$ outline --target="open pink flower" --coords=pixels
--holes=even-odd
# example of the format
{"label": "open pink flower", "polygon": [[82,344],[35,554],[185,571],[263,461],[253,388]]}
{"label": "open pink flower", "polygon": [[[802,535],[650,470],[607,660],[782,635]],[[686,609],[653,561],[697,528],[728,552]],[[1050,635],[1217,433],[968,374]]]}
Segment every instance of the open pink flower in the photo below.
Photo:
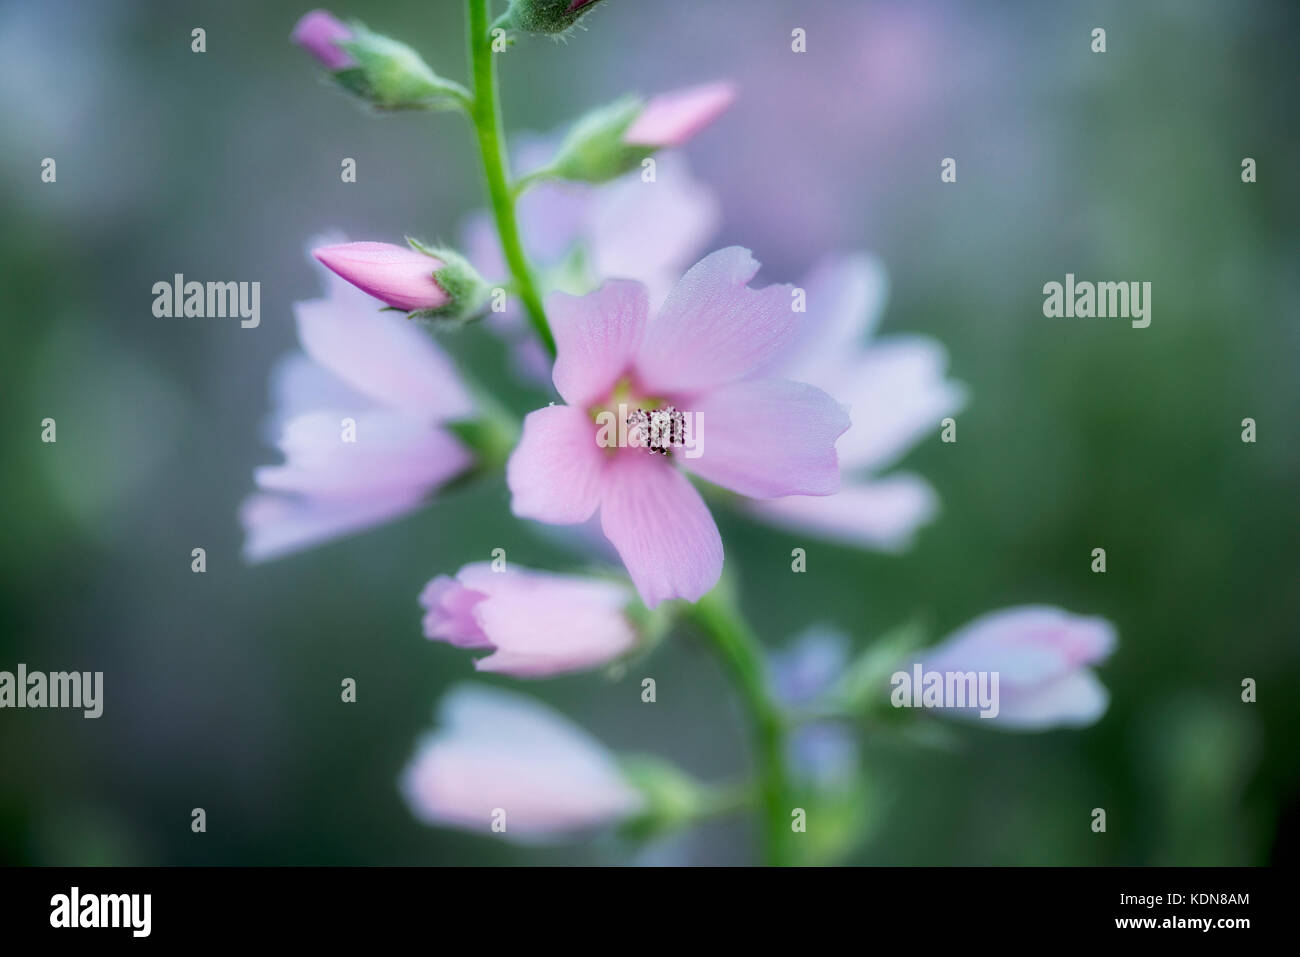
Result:
{"label": "open pink flower", "polygon": [[942,418],[957,413],[965,402],[965,389],[945,376],[947,357],[943,346],[932,338],[910,335],[871,340],[883,309],[887,288],[885,272],[878,262],[864,255],[840,255],[819,263],[804,282],[808,312],[797,339],[765,371],[817,385],[848,407],[854,424],[836,445],[846,482],[838,493],[828,497],[796,496],[748,504],[749,513],[771,524],[859,546],[895,551],[909,543],[916,529],[935,515],[939,502],[929,483],[913,473],[896,473],[878,477],[924,435],[938,435]]}
{"label": "open pink flower", "polygon": [[[752,498],[830,494],[840,486],[835,441],[850,425],[846,411],[816,386],[754,374],[784,348],[796,331],[789,286],[747,287],[759,266],[747,250],[732,246],[709,255],[684,275],[651,321],[646,288],[637,282],[611,281],[585,297],[552,294],[547,306],[558,349],[552,380],[567,404],[539,409],[526,416],[522,437],[506,467],[514,514],[553,524],[577,524],[599,512],[602,531],[618,552],[644,602],[651,607],[670,597],[697,600],[717,583],[724,557],[719,532],[699,493],[674,464],[674,460],[701,478]],[[690,416],[699,432],[694,457],[677,447],[608,443],[610,423],[637,408]]]}
{"label": "open pink flower", "polygon": [[493,688],[465,684],[451,691],[442,701],[442,727],[422,741],[401,778],[400,787],[414,815],[425,823],[455,827],[516,842],[531,843],[560,840],[619,822],[642,810],[644,799],[623,775],[613,756],[591,735],[532,698]]}
{"label": "open pink flower", "polygon": [[[1110,622],[1098,617],[1079,616],[1051,606],[1018,606],[987,613],[958,630],[938,645],[909,656],[902,666],[908,668],[919,662],[924,672],[998,673],[998,715],[988,720],[998,727],[1011,730],[1043,730],[1059,726],[1081,727],[1096,722],[1106,710],[1110,696],[1089,666],[1105,661],[1116,647],[1116,630]],[[967,712],[951,711],[955,716],[967,716]]]}
{"label": "open pink flower", "polygon": [[720,81],[699,86],[657,95],[651,98],[624,134],[623,139],[628,144],[661,148],[677,148],[696,135],[712,122],[734,102],[737,88],[729,82]]}
{"label": "open pink flower", "polygon": [[451,300],[448,294],[435,280],[433,274],[444,266],[440,260],[408,247],[378,242],[355,242],[323,246],[313,250],[314,257],[332,271],[368,294],[398,310],[412,311],[441,308]]}
{"label": "open pink flower", "polygon": [[289,357],[276,371],[274,430],[285,464],[256,469],[255,478],[260,491],[245,501],[240,514],[247,536],[243,553],[249,561],[266,560],[381,523],[420,507],[434,490],[470,466],[472,457],[444,423],[472,416],[473,404],[449,359],[420,328],[399,315],[379,311],[374,300],[336,276],[327,273],[327,297],[295,304],[297,330],[304,352]]}
{"label": "open pink flower", "polygon": [[351,39],[353,31],[326,10],[313,10],[302,17],[295,26],[290,37],[291,41],[307,51],[329,71],[339,71],[355,65],[354,58],[337,44]]}
{"label": "open pink flower", "polygon": [[636,643],[637,633],[624,611],[632,596],[629,588],[595,579],[509,567],[496,572],[487,561],[464,566],[454,577],[439,576],[427,584],[419,599],[425,609],[424,630],[427,637],[464,648],[492,650],[492,654],[474,661],[478,670],[504,673],[520,678],[541,678],[599,667],[629,652]]}

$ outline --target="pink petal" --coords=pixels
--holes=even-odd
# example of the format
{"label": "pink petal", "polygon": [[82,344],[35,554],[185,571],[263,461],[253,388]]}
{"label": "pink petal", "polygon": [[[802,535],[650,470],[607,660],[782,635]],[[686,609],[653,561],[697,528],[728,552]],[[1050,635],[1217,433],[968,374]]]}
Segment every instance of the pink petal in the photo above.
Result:
{"label": "pink petal", "polygon": [[430,610],[424,621],[426,636],[464,647],[491,649],[495,653],[474,663],[479,670],[506,673],[519,678],[547,677],[601,666],[630,651],[638,636],[623,611],[632,596],[627,587],[591,578],[535,571],[512,565],[496,571],[488,561],[464,566],[453,579],[442,575],[427,584],[420,603]]}
{"label": "pink petal", "polygon": [[717,82],[655,96],[651,99],[626,132],[623,139],[626,143],[660,148],[681,146],[712,122],[731,105],[737,95],[735,85],[724,82]]}
{"label": "pink petal", "polygon": [[780,353],[796,330],[797,317],[792,309],[791,286],[773,285],[757,291],[746,286],[760,267],[749,251],[737,246],[714,252],[695,265],[674,286],[656,317],[649,324],[635,364],[641,385],[652,393],[686,392],[716,386],[739,379]]}
{"label": "pink petal", "polygon": [[349,53],[339,47],[337,43],[351,39],[352,31],[329,12],[322,10],[314,10],[303,16],[296,24],[291,34],[290,40],[311,54],[330,71],[339,71],[355,65],[355,60]]}
{"label": "pink petal", "polygon": [[705,479],[752,498],[772,498],[788,495],[827,495],[839,489],[840,477],[834,442],[851,425],[846,411],[824,392],[812,386],[780,379],[747,379],[707,392],[685,409],[696,416],[696,440],[703,453],[697,458],[681,457],[682,465]]}
{"label": "pink petal", "polygon": [[423,630],[426,638],[445,641],[457,647],[472,648],[491,648],[492,644],[474,617],[474,608],[489,597],[486,593],[467,586],[459,580],[443,575],[431,580],[420,593],[419,602],[427,610],[423,620]]}
{"label": "pink petal", "polygon": [[1075,615],[1052,606],[1019,606],[988,613],[964,626],[936,647],[926,650],[919,658],[929,670],[998,671],[1003,689],[1032,686],[1057,679],[1075,669],[1104,660],[1112,652],[1116,642],[1115,627],[1105,619]]}
{"label": "pink petal", "polygon": [[506,473],[507,483],[512,495],[511,509],[515,515],[553,524],[571,524],[586,521],[597,509],[602,472],[606,464],[606,456],[596,443],[596,425],[584,411],[568,406],[551,406],[534,411],[525,417],[521,439],[508,460]]}
{"label": "pink petal", "polygon": [[294,304],[298,333],[304,349],[312,358],[358,392],[379,402],[437,422],[469,417],[473,412],[473,401],[460,380],[453,363],[422,328],[398,315],[379,311],[373,299],[332,275],[328,297]]}
{"label": "pink petal", "polygon": [[684,270],[700,256],[720,223],[720,205],[713,191],[692,176],[682,155],[669,153],[658,156],[655,181],[645,182],[637,171],[593,192],[585,231],[593,273],[600,278],[615,277],[635,279],[646,284],[652,309],[658,308]]}
{"label": "pink petal", "polygon": [[644,603],[652,609],[665,599],[682,598],[695,602],[710,590],[720,578],[723,559],[722,544],[718,529],[698,492],[682,474],[661,458],[643,450],[622,450],[610,459],[603,481],[600,522],[605,535],[616,548]]}
{"label": "pink petal", "polygon": [[776,357],[764,374],[812,383],[836,395],[824,376],[844,366],[845,360],[861,354],[867,347],[867,339],[877,326],[889,287],[885,270],[878,260],[864,254],[846,254],[829,257],[819,262],[801,284],[805,292],[807,313],[790,348]]}
{"label": "pink petal", "polygon": [[438,260],[408,247],[376,242],[354,242],[316,248],[312,253],[322,264],[366,293],[399,310],[408,311],[439,308],[451,300],[434,279],[432,274],[444,265]]}
{"label": "pink petal", "polygon": [[641,795],[627,782],[612,755],[587,732],[532,698],[498,689],[465,684],[444,697],[441,729],[424,740],[402,776],[401,789],[413,813],[422,821],[491,834],[494,815],[504,809],[506,828],[499,836],[512,841],[533,842],[553,840],[612,823],[636,813],[644,804]]}
{"label": "pink petal", "polygon": [[890,551],[901,550],[909,545],[917,528],[931,520],[938,510],[938,499],[931,486],[919,476],[896,474],[868,483],[847,482],[836,494],[825,496],[794,495],[776,499],[746,503],[746,511],[760,520],[795,533],[805,533],[854,546]]}
{"label": "pink petal", "polygon": [[255,563],[271,560],[389,521],[415,510],[423,504],[425,495],[414,489],[370,499],[334,500],[328,501],[278,495],[256,494],[245,500],[240,510],[240,518],[246,534],[242,553],[246,562]]}
{"label": "pink petal", "polygon": [[922,337],[906,336],[878,342],[818,384],[848,406],[854,425],[837,446],[844,469],[867,468],[878,470],[888,466],[926,434],[938,435],[942,419],[959,411],[965,402],[965,390],[958,384],[945,378],[946,352],[938,342]]}
{"label": "pink petal", "polygon": [[648,309],[646,288],[637,282],[617,280],[607,282],[596,291],[580,298],[557,292],[548,297],[547,312],[557,348],[553,377],[556,388],[570,405],[585,408],[607,397],[619,379],[627,373],[644,335]]}
{"label": "pink petal", "polygon": [[256,483],[264,490],[304,494],[320,498],[345,498],[395,496],[406,499],[413,490],[430,491],[465,470],[473,459],[453,434],[397,412],[373,411],[355,414],[355,442],[343,441],[342,414],[322,410],[289,421],[278,444],[287,459],[284,465],[259,467],[255,472]]}
{"label": "pink petal", "polygon": [[999,714],[992,720],[999,728],[1015,730],[1043,730],[1055,727],[1083,727],[1094,723],[1104,715],[1109,703],[1109,692],[1091,670],[1085,668],[1070,672],[1055,680],[1026,688],[999,688]]}

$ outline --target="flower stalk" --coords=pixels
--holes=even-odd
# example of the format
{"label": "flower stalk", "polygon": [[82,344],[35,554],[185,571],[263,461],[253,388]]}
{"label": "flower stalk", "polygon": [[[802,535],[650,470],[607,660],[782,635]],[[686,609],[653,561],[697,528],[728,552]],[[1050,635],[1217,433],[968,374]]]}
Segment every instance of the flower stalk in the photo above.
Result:
{"label": "flower stalk", "polygon": [[790,823],[789,774],[786,764],[787,718],[772,693],[762,646],[733,602],[727,597],[725,585],[715,589],[686,611],[687,616],[704,634],[727,670],[740,696],[750,722],[757,793],[762,817],[763,859],[768,865],[781,866],[790,863]]}
{"label": "flower stalk", "polygon": [[515,193],[510,186],[495,60],[491,45],[489,0],[468,0],[468,30],[474,89],[471,116],[479,144],[487,185],[490,204],[505,258],[528,319],[551,356],[555,356],[556,348],[536,282],[525,253],[520,235],[515,208]]}

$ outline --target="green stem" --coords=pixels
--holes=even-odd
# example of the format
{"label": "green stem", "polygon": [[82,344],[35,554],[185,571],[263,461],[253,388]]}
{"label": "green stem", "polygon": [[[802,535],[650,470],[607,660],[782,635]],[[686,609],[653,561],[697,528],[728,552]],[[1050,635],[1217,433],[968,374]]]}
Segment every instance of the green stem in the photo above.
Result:
{"label": "green stem", "polygon": [[770,690],[766,661],[760,644],[734,605],[719,595],[720,589],[715,589],[690,609],[687,614],[706,634],[728,671],[740,694],[751,723],[755,768],[763,820],[764,858],[767,864],[782,865],[789,863],[790,806],[788,773],[786,767],[786,719]]}
{"label": "green stem", "polygon": [[490,38],[490,0],[468,0],[470,56],[474,82],[473,108],[471,114],[480,148],[491,206],[504,254],[528,318],[551,355],[555,355],[555,346],[538,289],[521,242],[506,158],[495,61]]}

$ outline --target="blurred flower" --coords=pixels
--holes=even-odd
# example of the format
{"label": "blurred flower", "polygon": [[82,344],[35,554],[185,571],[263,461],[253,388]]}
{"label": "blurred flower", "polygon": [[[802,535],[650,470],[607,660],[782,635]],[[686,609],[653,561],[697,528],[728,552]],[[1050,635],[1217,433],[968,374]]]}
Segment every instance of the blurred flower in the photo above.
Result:
{"label": "blurred flower", "polygon": [[[848,665],[850,646],[849,638],[841,632],[821,626],[813,626],[798,635],[787,648],[769,655],[770,668],[776,697],[787,706],[798,708],[812,702],[830,690]],[[841,721],[800,722],[791,729],[787,745],[790,763],[801,778],[823,786],[838,784],[854,778],[859,766],[858,748],[852,733]]]}
{"label": "blurred flower", "polygon": [[419,507],[431,492],[470,466],[472,456],[443,425],[472,415],[473,405],[451,362],[422,329],[398,315],[377,311],[374,301],[341,279],[326,273],[327,297],[294,304],[298,335],[305,354],[295,354],[280,365],[273,383],[275,411],[273,425],[286,463],[257,469],[254,476],[260,491],[244,501],[240,515],[247,535],[243,553],[248,561],[266,560],[395,518]]}
{"label": "blurred flower", "polygon": [[327,11],[318,9],[305,14],[296,24],[291,34],[291,41],[308,52],[330,71],[342,70],[356,65],[356,60],[338,44],[350,40],[354,34],[348,27]]}
{"label": "blurred flower", "polygon": [[915,530],[937,512],[937,498],[928,482],[908,472],[875,479],[870,475],[888,467],[922,436],[938,430],[942,417],[956,413],[966,401],[963,387],[944,377],[947,357],[940,343],[922,336],[897,336],[867,344],[882,311],[887,286],[883,267],[865,255],[843,255],[821,262],[804,281],[808,308],[796,342],[772,361],[766,372],[817,385],[849,408],[852,426],[836,445],[840,463],[846,474],[845,484],[836,495],[823,497],[794,496],[749,504],[749,513],[772,524],[798,531],[810,530],[825,537],[855,545],[894,550],[908,544]]}
{"label": "blurred flower", "polygon": [[[1117,641],[1114,625],[1102,618],[1078,616],[1051,606],[1018,606],[989,613],[964,626],[941,643],[906,659],[906,667],[919,663],[925,672],[955,673],[982,672],[998,674],[999,711],[987,721],[1004,729],[1043,730],[1059,726],[1086,726],[1099,720],[1108,706],[1109,694],[1089,667],[1108,659]],[[979,711],[940,709],[937,714],[976,716]]]}
{"label": "blurred flower", "polygon": [[623,609],[633,599],[630,590],[617,584],[581,577],[509,567],[495,572],[489,562],[466,564],[454,577],[439,576],[428,583],[419,599],[425,609],[424,628],[426,637],[466,648],[491,650],[493,654],[475,661],[477,670],[505,673],[519,678],[539,678],[599,667],[627,653],[636,643],[637,633]]}
{"label": "blurred flower", "polygon": [[530,697],[488,687],[462,684],[443,697],[440,729],[426,737],[403,773],[400,787],[414,815],[424,823],[462,828],[527,843],[574,836],[624,820],[642,810],[643,798],[624,776],[613,756],[594,737]]}
{"label": "blurred flower", "polygon": [[715,82],[699,86],[658,95],[650,99],[623,135],[623,142],[662,149],[680,147],[710,124],[735,101],[737,87],[727,82]]}
{"label": "blurred flower", "polygon": [[683,276],[651,322],[646,288],[638,282],[611,281],[584,298],[555,293],[547,304],[558,351],[552,381],[567,404],[539,409],[526,416],[522,437],[507,465],[514,514],[552,524],[583,523],[599,510],[602,530],[618,552],[644,602],[652,608],[668,597],[696,600],[712,588],[721,573],[723,553],[719,532],[699,493],[665,455],[636,446],[602,448],[593,416],[617,416],[619,407],[656,409],[671,405],[707,425],[707,443],[700,441],[698,457],[685,456],[680,463],[702,478],[748,497],[769,498],[793,494],[831,494],[840,484],[834,441],[850,425],[843,409],[822,390],[806,384],[753,374],[786,347],[797,325],[788,286],[747,287],[759,265],[747,250],[732,246],[709,255]]}

